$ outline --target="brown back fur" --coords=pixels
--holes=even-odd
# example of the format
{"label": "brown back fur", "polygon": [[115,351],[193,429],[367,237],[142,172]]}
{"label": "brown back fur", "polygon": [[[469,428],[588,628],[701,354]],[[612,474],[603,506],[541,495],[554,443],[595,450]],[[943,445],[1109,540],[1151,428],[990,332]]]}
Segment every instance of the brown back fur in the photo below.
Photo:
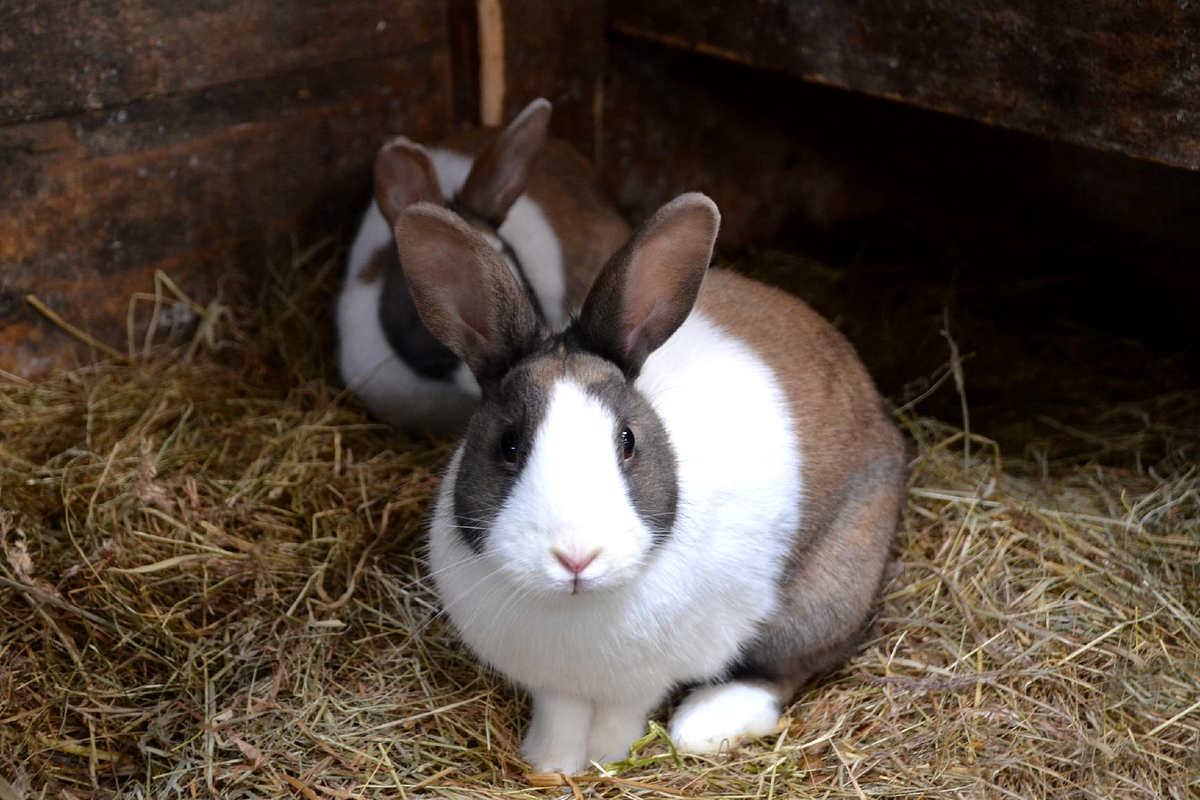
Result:
{"label": "brown back fur", "polygon": [[696,306],[715,323],[753,348],[775,372],[788,399],[802,455],[802,520],[781,587],[781,613],[768,622],[742,666],[747,672],[775,681],[781,694],[789,697],[808,677],[836,666],[855,645],[869,617],[887,564],[905,496],[907,455],[904,441],[887,413],[876,388],[849,342],[830,324],[803,302],[780,290],[722,270],[709,271]]}

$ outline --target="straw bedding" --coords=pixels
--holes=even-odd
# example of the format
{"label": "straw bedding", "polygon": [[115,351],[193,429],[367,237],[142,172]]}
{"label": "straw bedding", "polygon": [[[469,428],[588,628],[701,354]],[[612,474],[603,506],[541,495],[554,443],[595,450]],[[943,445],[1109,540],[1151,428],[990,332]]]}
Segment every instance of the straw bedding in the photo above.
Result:
{"label": "straw bedding", "polygon": [[[778,735],[713,758],[678,756],[654,724],[629,761],[572,782],[526,774],[518,750],[526,700],[457,647],[422,577],[419,555],[423,520],[450,447],[444,442],[402,437],[376,425],[328,379],[324,309],[336,283],[337,259],[328,247],[305,253],[277,271],[261,313],[214,305],[194,309],[200,324],[188,347],[160,348],[31,384],[0,383],[0,798],[159,798],[658,797],[1199,797],[1200,777],[1200,473],[1195,464],[1197,429],[1178,422],[1139,463],[1015,461],[991,442],[907,410],[900,415],[917,453],[895,570],[871,639],[845,668],[806,690],[789,710]],[[1194,420],[1195,397],[1181,394],[1140,408],[1142,430],[1161,428],[1163,415]]]}

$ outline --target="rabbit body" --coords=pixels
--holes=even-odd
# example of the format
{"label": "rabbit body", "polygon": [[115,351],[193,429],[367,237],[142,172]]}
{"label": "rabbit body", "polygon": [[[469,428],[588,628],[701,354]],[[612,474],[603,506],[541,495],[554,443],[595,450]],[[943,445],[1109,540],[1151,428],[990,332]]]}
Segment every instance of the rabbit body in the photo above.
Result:
{"label": "rabbit body", "polygon": [[[507,347],[473,350],[474,334],[442,316],[439,303],[474,302],[471,295],[417,293],[423,315],[481,379],[484,397],[447,472],[431,524],[429,562],[440,600],[463,640],[480,658],[532,692],[534,713],[524,743],[524,755],[538,770],[567,772],[625,757],[653,709],[679,685],[698,684],[674,715],[669,729],[677,747],[707,753],[775,730],[783,706],[805,681],[843,661],[861,636],[882,581],[904,497],[906,450],[867,373],[844,338],[799,299],[732,273],[706,269],[716,231],[716,209],[706,197],[686,195],[658,212],[604,268],[578,318],[563,334],[550,334],[519,314],[519,298],[478,326]],[[418,245],[417,229],[457,241],[461,226],[418,209],[397,230],[417,284],[423,285],[422,262],[438,260]],[[505,278],[494,263],[476,288],[495,298]],[[482,320],[479,309],[459,308],[464,317]]]}

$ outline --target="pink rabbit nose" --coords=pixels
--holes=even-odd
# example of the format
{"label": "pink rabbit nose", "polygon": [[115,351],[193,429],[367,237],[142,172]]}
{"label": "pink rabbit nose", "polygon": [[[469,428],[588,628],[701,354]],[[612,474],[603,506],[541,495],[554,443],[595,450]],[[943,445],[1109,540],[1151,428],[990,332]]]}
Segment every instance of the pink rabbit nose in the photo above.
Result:
{"label": "pink rabbit nose", "polygon": [[583,557],[572,556],[567,554],[563,551],[556,548],[552,550],[557,559],[568,571],[577,576],[581,574],[597,557],[601,552],[599,548],[588,555]]}

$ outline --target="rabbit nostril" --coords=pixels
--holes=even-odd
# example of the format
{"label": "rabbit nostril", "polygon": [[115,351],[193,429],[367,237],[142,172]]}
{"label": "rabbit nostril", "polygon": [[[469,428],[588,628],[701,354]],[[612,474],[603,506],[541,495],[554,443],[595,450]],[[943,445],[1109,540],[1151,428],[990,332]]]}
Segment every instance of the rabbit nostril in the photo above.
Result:
{"label": "rabbit nostril", "polygon": [[577,576],[581,574],[597,557],[602,551],[598,548],[589,554],[583,557],[573,557],[558,549],[553,549],[552,551],[556,558],[568,571]]}

